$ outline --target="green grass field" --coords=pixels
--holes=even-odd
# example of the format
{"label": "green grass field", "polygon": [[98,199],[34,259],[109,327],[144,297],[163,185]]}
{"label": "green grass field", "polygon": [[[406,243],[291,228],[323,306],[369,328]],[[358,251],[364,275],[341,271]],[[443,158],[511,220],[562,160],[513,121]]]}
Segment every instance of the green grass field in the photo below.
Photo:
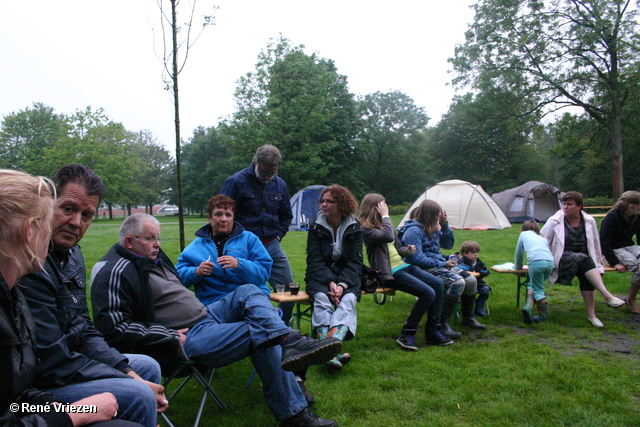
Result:
{"label": "green grass field", "polygon": [[[553,286],[547,290],[550,323],[530,326],[523,323],[520,309],[515,305],[516,281],[515,276],[492,273],[485,280],[494,289],[489,300],[491,315],[481,320],[488,326],[485,332],[457,326],[465,335],[453,345],[445,347],[427,347],[422,344],[418,353],[403,352],[394,342],[415,300],[411,295],[399,293],[383,306],[376,305],[370,296],[364,296],[358,307],[359,326],[356,338],[345,344],[344,350],[352,354],[354,360],[341,371],[333,374],[320,366],[310,368],[307,385],[318,401],[312,409],[321,416],[336,419],[341,426],[501,426],[569,426],[573,427],[622,426],[640,426],[638,361],[640,319],[634,319],[625,307],[614,309],[606,307],[602,296],[598,294],[596,310],[605,327],[598,330],[589,324],[578,286]],[[264,402],[258,377],[247,389],[242,389],[253,370],[249,359],[216,371],[212,385],[231,409],[223,412],[210,400],[205,410],[201,426],[277,426]],[[513,253],[519,230],[519,223],[509,229],[484,231],[455,231],[457,249],[464,240],[476,240],[482,248],[479,256],[489,266],[513,261]],[[88,271],[116,240],[121,220],[109,221],[101,219],[93,223],[81,243]],[[196,386],[190,386],[173,400],[167,413],[177,427],[191,424],[201,396]],[[296,281],[304,282],[306,232],[293,232],[284,237],[283,246],[289,257]],[[160,217],[164,251],[176,262],[179,251],[177,219]],[[630,274],[607,273],[605,283],[613,295],[622,296],[628,291]],[[205,223],[205,218],[187,217],[186,221],[187,243],[193,240],[193,232]],[[419,330],[419,343],[425,337]],[[309,332],[308,322],[302,332]]]}

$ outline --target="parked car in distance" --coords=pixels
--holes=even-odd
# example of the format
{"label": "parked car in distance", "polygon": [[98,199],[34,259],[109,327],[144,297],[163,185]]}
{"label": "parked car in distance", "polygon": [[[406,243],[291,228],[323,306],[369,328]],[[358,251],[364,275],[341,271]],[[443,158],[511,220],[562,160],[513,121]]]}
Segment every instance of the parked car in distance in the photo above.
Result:
{"label": "parked car in distance", "polygon": [[179,215],[179,208],[176,206],[163,206],[157,211],[157,215],[171,216],[175,216]]}

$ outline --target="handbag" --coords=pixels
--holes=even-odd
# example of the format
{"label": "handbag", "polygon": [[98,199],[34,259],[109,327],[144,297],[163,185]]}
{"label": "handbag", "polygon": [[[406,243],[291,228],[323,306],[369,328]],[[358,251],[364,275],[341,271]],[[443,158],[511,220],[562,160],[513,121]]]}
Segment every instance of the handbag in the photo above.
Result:
{"label": "handbag", "polygon": [[[361,290],[364,292],[373,294],[373,297],[376,304],[383,305],[386,301],[386,295],[384,292],[384,283],[381,272],[363,264],[362,266],[361,285]],[[377,289],[383,289],[381,302],[380,300],[379,302]]]}

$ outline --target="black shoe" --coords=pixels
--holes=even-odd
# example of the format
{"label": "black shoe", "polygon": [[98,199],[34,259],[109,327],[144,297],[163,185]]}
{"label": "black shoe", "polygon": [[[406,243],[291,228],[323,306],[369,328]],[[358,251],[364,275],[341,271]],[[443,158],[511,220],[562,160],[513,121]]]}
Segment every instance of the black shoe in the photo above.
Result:
{"label": "black shoe", "polygon": [[281,422],[280,425],[282,427],[339,427],[336,421],[321,418],[309,409],[306,408],[294,416]]}
{"label": "black shoe", "polygon": [[461,324],[462,324],[476,330],[484,330],[486,329],[486,325],[482,324],[477,321],[475,317],[470,317],[466,318],[462,318],[461,320]]}
{"label": "black shoe", "polygon": [[305,385],[304,381],[299,380],[297,382],[299,386],[308,405],[311,405],[315,403],[315,399],[313,395],[309,392]]}
{"label": "black shoe", "polygon": [[294,342],[290,345],[282,344],[282,361],[281,366],[284,371],[300,371],[305,369],[311,365],[324,363],[330,360],[339,353],[342,348],[342,342],[336,338],[331,338],[320,341],[304,336],[300,336],[298,340]]}

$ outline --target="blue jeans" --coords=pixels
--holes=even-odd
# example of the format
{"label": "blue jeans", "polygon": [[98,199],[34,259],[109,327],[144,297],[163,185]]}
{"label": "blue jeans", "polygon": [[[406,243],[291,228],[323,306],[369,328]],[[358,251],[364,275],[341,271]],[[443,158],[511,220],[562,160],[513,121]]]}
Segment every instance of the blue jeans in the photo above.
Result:
{"label": "blue jeans", "polygon": [[[72,403],[86,397],[105,392],[110,392],[116,397],[118,404],[118,419],[128,420],[139,423],[146,427],[157,427],[157,407],[156,396],[148,386],[140,381],[124,378],[109,378],[68,385],[63,387],[46,390],[64,402]],[[159,383],[161,378],[160,367],[156,361],[150,357],[144,355],[126,354],[129,360],[129,364],[139,376],[150,382]]]}
{"label": "blue jeans", "polygon": [[[289,291],[289,283],[293,282],[293,277],[289,261],[281,246],[280,241],[276,239],[265,245],[265,247],[273,261],[271,275],[269,279],[269,284],[275,292],[277,285],[285,285],[285,291]],[[282,320],[288,325],[294,309],[294,303],[280,303],[279,307],[282,311]]]}
{"label": "blue jeans", "polygon": [[436,276],[427,272],[416,266],[411,265],[393,273],[394,280],[395,284],[393,285],[396,289],[418,297],[406,322],[403,327],[403,331],[417,330],[419,324],[426,311],[427,315],[427,325],[425,329],[428,333],[432,333],[435,329],[439,320],[444,296],[444,287],[443,280]]}
{"label": "blue jeans", "polygon": [[262,381],[265,400],[277,421],[281,421],[291,417],[303,410],[307,405],[293,373],[281,370],[282,350],[279,343],[281,337],[293,331],[284,324],[266,296],[255,285],[247,284],[239,287],[224,297],[207,306],[208,315],[189,330],[184,345],[185,352],[191,358],[213,368],[225,366],[248,357],[252,359],[255,368]]}

